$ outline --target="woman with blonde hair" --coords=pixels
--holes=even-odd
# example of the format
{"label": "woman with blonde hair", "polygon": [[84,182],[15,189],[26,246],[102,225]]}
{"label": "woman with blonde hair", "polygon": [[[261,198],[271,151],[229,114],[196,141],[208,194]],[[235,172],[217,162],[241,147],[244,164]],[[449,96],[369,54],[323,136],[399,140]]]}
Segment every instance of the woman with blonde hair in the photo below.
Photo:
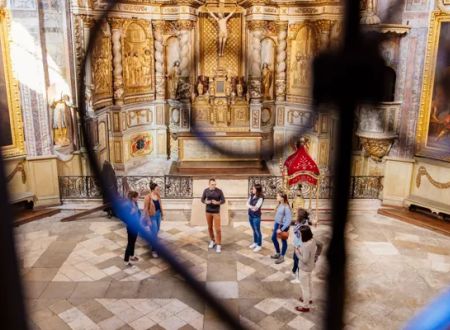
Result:
{"label": "woman with blonde hair", "polygon": [[[284,257],[286,253],[288,246],[287,241],[289,234],[289,229],[291,224],[292,214],[288,199],[287,194],[283,192],[279,192],[277,195],[277,200],[279,203],[276,209],[276,213],[274,222],[274,226],[272,236],[272,241],[274,245],[275,249],[275,254],[270,257],[275,260],[276,265],[284,262]],[[282,245],[281,252],[278,239],[281,239]]]}

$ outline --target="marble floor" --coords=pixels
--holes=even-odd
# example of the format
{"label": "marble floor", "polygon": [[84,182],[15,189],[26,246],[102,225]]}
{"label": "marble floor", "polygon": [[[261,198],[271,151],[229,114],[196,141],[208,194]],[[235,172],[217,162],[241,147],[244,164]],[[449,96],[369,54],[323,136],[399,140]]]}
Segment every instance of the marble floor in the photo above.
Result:
{"label": "marble floor", "polygon": [[[33,329],[80,329],[220,329],[224,327],[217,315],[191,291],[184,281],[160,259],[153,259],[143,242],[138,241],[136,253],[141,260],[132,267],[125,266],[122,259],[126,240],[126,230],[118,220],[108,219],[99,213],[75,222],[62,223],[58,220],[66,215],[64,211],[53,217],[20,226],[16,231],[30,322]],[[450,283],[450,238],[366,211],[352,212],[347,230],[348,252],[348,272],[346,329],[398,329],[419,310]],[[209,289],[216,294],[241,321],[244,326],[251,329],[320,329],[325,305],[324,291],[326,271],[325,256],[320,257],[313,276],[314,306],[311,313],[301,314],[294,310],[300,293],[299,284],[290,284],[288,272],[292,264],[290,247],[286,262],[276,266],[269,256],[272,252],[270,223],[263,224],[264,248],[259,254],[247,249],[252,235],[247,222],[238,222],[223,228],[223,251],[220,255],[207,249],[208,238],[206,227],[190,227],[186,221],[163,221],[161,238],[191,272]],[[327,245],[330,237],[330,226],[321,225],[314,230],[315,237]]]}

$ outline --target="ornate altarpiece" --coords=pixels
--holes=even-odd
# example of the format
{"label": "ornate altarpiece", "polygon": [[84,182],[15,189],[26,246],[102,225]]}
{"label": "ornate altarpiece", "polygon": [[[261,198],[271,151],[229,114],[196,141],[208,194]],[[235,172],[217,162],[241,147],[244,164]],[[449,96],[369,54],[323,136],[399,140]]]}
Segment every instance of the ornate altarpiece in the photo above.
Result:
{"label": "ornate altarpiece", "polygon": [[23,127],[18,85],[13,75],[9,47],[9,15],[6,8],[0,8],[0,145],[2,153],[4,157],[11,157],[25,154]]}

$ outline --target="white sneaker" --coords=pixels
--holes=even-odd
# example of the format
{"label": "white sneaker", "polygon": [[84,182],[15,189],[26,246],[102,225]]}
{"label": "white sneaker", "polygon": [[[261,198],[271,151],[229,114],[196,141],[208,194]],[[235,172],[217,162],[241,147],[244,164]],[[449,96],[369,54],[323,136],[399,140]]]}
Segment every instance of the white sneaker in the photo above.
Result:
{"label": "white sneaker", "polygon": [[256,243],[252,243],[249,247],[250,249],[254,249],[257,245]]}
{"label": "white sneaker", "polygon": [[292,280],[298,279],[298,273],[293,273],[291,270],[290,272]]}
{"label": "white sneaker", "polygon": [[157,252],[153,251],[152,253],[152,257],[155,258],[159,258],[159,254],[158,256]]}
{"label": "white sneaker", "polygon": [[262,247],[257,245],[256,246],[253,250],[253,252],[258,252],[262,250]]}
{"label": "white sneaker", "polygon": [[215,242],[214,241],[210,241],[210,242],[208,246],[209,250],[210,249],[214,248],[215,244]]}
{"label": "white sneaker", "polygon": [[216,248],[216,253],[221,253],[221,245],[217,245]]}
{"label": "white sneaker", "polygon": [[300,282],[298,278],[296,278],[292,280],[291,279],[290,283],[297,284],[301,283]]}

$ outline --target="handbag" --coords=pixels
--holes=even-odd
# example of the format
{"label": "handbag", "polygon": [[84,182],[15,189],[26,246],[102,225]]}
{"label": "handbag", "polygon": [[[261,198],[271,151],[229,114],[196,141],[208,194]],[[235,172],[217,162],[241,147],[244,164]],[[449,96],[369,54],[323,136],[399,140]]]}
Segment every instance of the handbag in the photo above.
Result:
{"label": "handbag", "polygon": [[287,240],[289,237],[289,231],[282,231],[278,233],[277,234],[277,238],[284,240]]}
{"label": "handbag", "polygon": [[[287,231],[282,231],[278,233],[277,232],[277,237],[278,239],[287,240],[289,236],[289,230]],[[285,215],[285,208],[283,211],[283,218]],[[281,225],[280,226],[281,228]]]}

